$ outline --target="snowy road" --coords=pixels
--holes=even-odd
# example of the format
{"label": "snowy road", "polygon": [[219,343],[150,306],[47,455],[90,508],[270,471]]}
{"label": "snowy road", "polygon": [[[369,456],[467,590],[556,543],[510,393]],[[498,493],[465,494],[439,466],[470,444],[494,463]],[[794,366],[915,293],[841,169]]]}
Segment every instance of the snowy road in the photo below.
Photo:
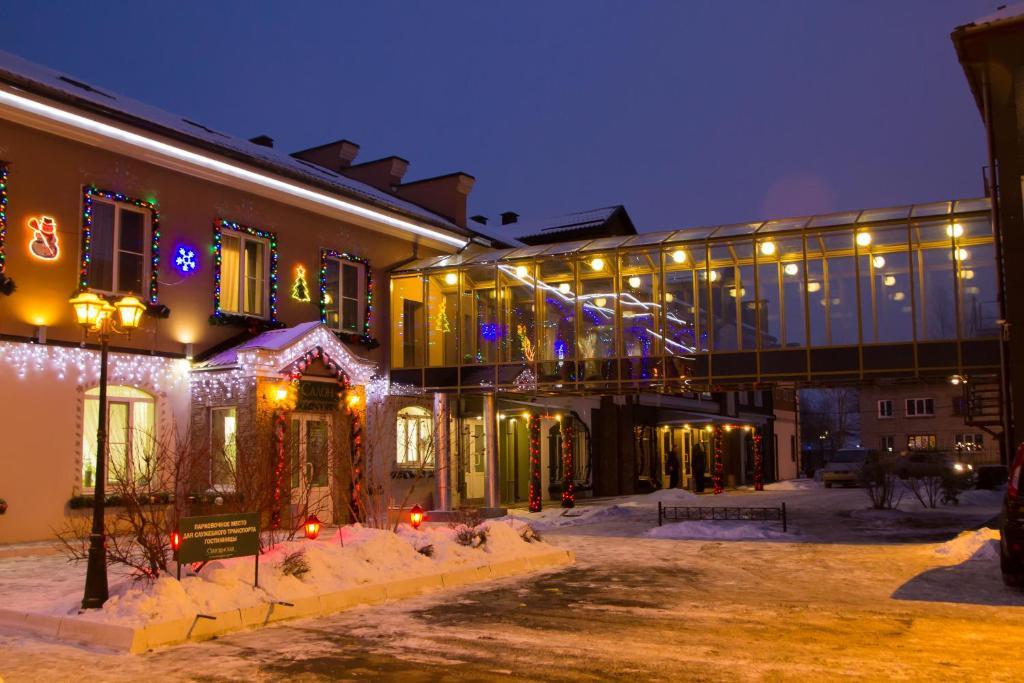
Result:
{"label": "snowy road", "polygon": [[[307,620],[134,657],[107,655],[0,634],[0,675],[6,681],[65,680],[93,670],[104,680],[230,680],[321,679],[490,680],[505,676],[522,680],[733,680],[786,679],[1021,680],[1019,654],[1024,648],[1024,594],[1003,588],[989,533],[942,546],[934,543],[938,522],[926,515],[896,515],[885,521],[899,532],[867,544],[860,538],[885,525],[873,515],[862,515],[860,492],[850,491],[825,499],[822,492],[784,492],[794,510],[802,542],[669,540],[640,537],[652,521],[643,513],[548,531],[547,539],[577,551],[578,564],[564,570],[312,620]],[[954,513],[964,528],[993,510],[987,505]],[[910,543],[914,528],[926,542]],[[836,532],[836,518],[847,527]]]}

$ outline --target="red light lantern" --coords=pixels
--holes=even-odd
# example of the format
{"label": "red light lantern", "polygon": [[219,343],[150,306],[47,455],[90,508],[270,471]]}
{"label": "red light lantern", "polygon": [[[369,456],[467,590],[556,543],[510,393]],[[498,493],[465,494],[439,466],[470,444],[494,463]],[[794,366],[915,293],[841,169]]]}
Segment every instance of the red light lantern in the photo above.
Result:
{"label": "red light lantern", "polygon": [[411,525],[414,529],[418,529],[422,523],[425,517],[425,514],[422,508],[418,505],[414,505],[410,511],[410,521]]}
{"label": "red light lantern", "polygon": [[315,514],[310,514],[304,524],[305,537],[310,540],[315,540],[319,535],[321,527],[321,522]]}
{"label": "red light lantern", "polygon": [[182,538],[180,532],[175,530],[170,533],[170,545],[173,552],[176,553],[179,551],[181,544]]}

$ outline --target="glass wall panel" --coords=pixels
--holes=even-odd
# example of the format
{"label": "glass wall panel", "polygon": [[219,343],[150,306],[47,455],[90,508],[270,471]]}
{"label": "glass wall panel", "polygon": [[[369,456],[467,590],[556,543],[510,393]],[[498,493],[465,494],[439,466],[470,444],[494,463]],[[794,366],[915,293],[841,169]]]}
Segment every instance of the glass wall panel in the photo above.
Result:
{"label": "glass wall panel", "polygon": [[[853,246],[854,236],[851,231],[841,231],[834,233],[820,233],[808,235],[808,291],[812,330],[812,344],[817,345],[854,345],[858,343],[858,317],[856,267]],[[823,258],[812,258],[812,254],[816,256],[820,254]],[[824,330],[822,326],[822,316],[824,320]]]}
{"label": "glass wall panel", "polygon": [[711,310],[710,306],[711,294],[711,284],[719,278],[719,274],[708,268],[708,251],[705,245],[700,245],[689,252],[693,260],[697,291],[696,318],[698,350],[704,352],[709,351],[711,347]]}
{"label": "glass wall panel", "polygon": [[970,258],[970,250],[959,246],[954,253],[953,237],[947,230],[949,222],[912,222],[911,227],[912,239],[915,249],[916,282],[917,334],[919,340],[952,340],[957,338],[954,263],[954,256]]}
{"label": "glass wall panel", "polygon": [[391,326],[391,366],[397,368],[414,368],[423,366],[425,342],[423,292],[423,278],[418,275],[403,277],[396,277],[391,280],[390,322]]}
{"label": "glass wall panel", "polygon": [[912,321],[910,260],[906,225],[870,231],[871,241],[864,245],[858,245],[861,309],[862,338],[864,343],[886,343],[911,341],[913,337]]}
{"label": "glass wall panel", "polygon": [[615,260],[609,256],[599,255],[589,255],[579,260],[579,327],[578,352],[580,359],[585,359],[583,380],[608,379],[618,378],[615,363],[604,359],[614,359],[616,355],[616,294],[614,290],[615,274]]}
{"label": "glass wall panel", "polygon": [[463,364],[488,364],[496,362],[498,342],[500,336],[495,281],[496,269],[492,266],[479,266],[466,269],[461,272],[462,290],[461,325]]}
{"label": "glass wall panel", "polygon": [[458,347],[459,320],[458,313],[459,291],[458,278],[443,272],[434,272],[427,277],[427,309],[428,315],[426,335],[427,341],[427,361],[429,366],[451,366],[459,364]]}
{"label": "glass wall panel", "polygon": [[781,284],[782,311],[784,338],[782,343],[787,347],[801,347],[806,345],[805,313],[804,302],[804,274],[803,241],[801,237],[781,239],[776,243],[776,250],[779,255],[779,269]]}
{"label": "glass wall panel", "polygon": [[544,361],[553,361],[564,362],[575,358],[575,287],[574,261],[560,257],[543,259],[538,264],[540,280],[538,284],[541,301],[541,312],[538,334],[538,359]]}
{"label": "glass wall panel", "polygon": [[829,342],[826,289],[825,291],[824,261],[821,257],[820,241],[815,237],[808,236],[807,281],[806,287],[808,303],[809,326],[812,346],[827,346]]}
{"label": "glass wall panel", "polygon": [[757,324],[757,307],[754,271],[754,266],[751,262],[738,267],[737,272],[739,287],[735,290],[735,294],[739,308],[740,332],[740,348],[744,350],[753,350],[757,348],[758,329]]}
{"label": "glass wall panel", "polygon": [[782,300],[780,293],[780,256],[777,243],[773,240],[758,240],[757,247],[758,266],[757,271],[757,309],[761,348],[779,348],[783,343],[784,338],[783,329]]}
{"label": "glass wall panel", "polygon": [[665,307],[664,328],[665,353],[671,355],[686,355],[696,350],[696,330],[695,283],[692,259],[690,252],[682,247],[673,247],[664,253],[665,273],[665,285],[664,303]]}
{"label": "glass wall panel", "polygon": [[991,222],[988,217],[960,221],[947,227],[953,238],[957,256],[956,262],[960,301],[959,311],[960,319],[960,334],[963,338],[996,337],[999,333],[996,322],[999,318],[997,278]]}
{"label": "glass wall panel", "polygon": [[661,353],[660,334],[660,260],[658,251],[629,251],[619,259],[619,302],[622,336],[622,355],[628,357],[648,357]]}
{"label": "glass wall panel", "polygon": [[739,337],[737,309],[738,282],[735,264],[736,260],[730,247],[726,245],[711,246],[710,253],[711,259],[707,273],[707,278],[710,297],[710,319],[712,346],[715,351],[735,351],[739,346]]}
{"label": "glass wall panel", "polygon": [[536,320],[535,273],[533,261],[502,263],[498,266],[500,287],[499,298],[504,321],[504,328],[507,332],[503,347],[501,362],[534,362],[536,358]]}

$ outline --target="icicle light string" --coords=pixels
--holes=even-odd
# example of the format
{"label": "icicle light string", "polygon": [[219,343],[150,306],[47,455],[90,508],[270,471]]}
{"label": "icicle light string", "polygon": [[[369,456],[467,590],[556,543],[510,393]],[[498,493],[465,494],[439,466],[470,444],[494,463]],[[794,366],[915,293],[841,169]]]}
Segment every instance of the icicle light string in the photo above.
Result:
{"label": "icicle light string", "polygon": [[[31,374],[56,373],[58,379],[63,380],[73,374],[78,384],[98,383],[100,371],[100,353],[95,350],[78,347],[64,347],[18,342],[0,342],[0,361],[12,368],[20,379],[25,379]],[[188,360],[113,352],[109,355],[108,376],[110,383],[148,388],[159,391],[172,389],[187,382],[189,365]]]}

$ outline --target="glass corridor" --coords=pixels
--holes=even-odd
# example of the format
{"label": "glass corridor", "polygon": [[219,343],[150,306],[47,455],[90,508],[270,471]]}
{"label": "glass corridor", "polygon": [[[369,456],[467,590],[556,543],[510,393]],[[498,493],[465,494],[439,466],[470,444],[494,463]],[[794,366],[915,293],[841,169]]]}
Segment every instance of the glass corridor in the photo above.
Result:
{"label": "glass corridor", "polygon": [[689,384],[693,387],[766,381],[939,375],[998,365],[998,305],[995,255],[988,199],[973,199],[706,228],[698,228],[437,257],[410,264],[393,273],[390,284],[392,378],[418,386],[472,388],[514,386],[526,376],[543,392],[582,392]]}

